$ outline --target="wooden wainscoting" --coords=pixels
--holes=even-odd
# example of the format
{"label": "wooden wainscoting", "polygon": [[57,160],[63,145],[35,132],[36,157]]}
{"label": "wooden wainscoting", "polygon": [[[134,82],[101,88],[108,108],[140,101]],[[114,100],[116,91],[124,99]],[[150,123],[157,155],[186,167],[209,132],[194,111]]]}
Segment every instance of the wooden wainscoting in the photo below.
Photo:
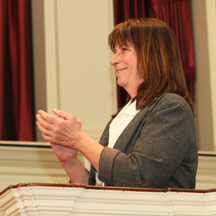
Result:
{"label": "wooden wainscoting", "polygon": [[[1,191],[10,185],[15,185],[19,183],[27,183],[31,182],[46,183],[68,183],[68,178],[65,172],[57,158],[50,147],[49,143],[41,142],[16,142],[0,141],[0,191]],[[196,189],[207,189],[216,188],[216,154],[209,152],[199,152],[199,163],[197,175],[197,180]],[[83,159],[81,155],[80,154],[80,158]]]}

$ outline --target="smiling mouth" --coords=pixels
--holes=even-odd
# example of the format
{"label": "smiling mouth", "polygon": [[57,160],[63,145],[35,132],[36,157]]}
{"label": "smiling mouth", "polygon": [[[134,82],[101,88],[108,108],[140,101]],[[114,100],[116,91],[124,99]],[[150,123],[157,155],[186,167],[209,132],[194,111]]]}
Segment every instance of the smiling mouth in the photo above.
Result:
{"label": "smiling mouth", "polygon": [[116,72],[121,71],[127,69],[125,68],[119,68],[121,69],[116,69]]}

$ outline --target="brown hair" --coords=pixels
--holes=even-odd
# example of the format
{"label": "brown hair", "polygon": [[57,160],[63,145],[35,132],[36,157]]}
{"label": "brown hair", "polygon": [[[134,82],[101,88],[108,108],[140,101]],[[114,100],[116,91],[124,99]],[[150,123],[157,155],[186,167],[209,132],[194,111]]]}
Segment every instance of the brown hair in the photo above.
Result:
{"label": "brown hair", "polygon": [[[166,93],[175,93],[183,97],[188,102],[193,112],[193,104],[187,88],[179,48],[174,34],[169,26],[160,20],[153,18],[146,18],[142,19],[132,19],[117,25],[110,34],[108,40],[111,50],[114,51],[116,44],[125,45],[129,43],[133,45],[135,49],[137,57],[139,75],[144,81],[138,86],[137,95],[133,100],[137,100],[136,108],[139,109],[152,102],[152,100]],[[130,96],[128,94],[128,101],[130,100]]]}

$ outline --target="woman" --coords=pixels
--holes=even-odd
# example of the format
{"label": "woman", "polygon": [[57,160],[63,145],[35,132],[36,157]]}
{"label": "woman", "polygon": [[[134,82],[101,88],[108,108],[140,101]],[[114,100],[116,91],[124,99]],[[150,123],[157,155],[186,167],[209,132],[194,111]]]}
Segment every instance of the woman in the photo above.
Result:
{"label": "woman", "polygon": [[[107,185],[137,187],[160,188],[195,188],[195,179],[198,160],[193,112],[193,106],[186,86],[179,49],[173,32],[165,23],[159,20],[147,18],[127,21],[116,26],[109,36],[109,44],[114,54],[109,63],[115,67],[118,85],[123,87],[128,92],[127,105],[114,116],[108,123],[103,133],[99,144],[81,130],[81,124],[73,115],[61,110],[53,110],[55,117],[40,110],[37,115],[37,125],[45,140],[49,141],[72,183],[97,184],[102,182]],[[92,164],[90,172],[81,162],[77,156],[78,150]]]}

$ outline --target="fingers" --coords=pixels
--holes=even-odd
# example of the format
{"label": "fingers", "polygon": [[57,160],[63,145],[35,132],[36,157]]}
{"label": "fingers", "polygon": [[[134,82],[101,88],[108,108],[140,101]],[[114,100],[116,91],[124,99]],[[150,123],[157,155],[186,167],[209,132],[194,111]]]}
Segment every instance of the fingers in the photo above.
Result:
{"label": "fingers", "polygon": [[37,115],[36,116],[37,121],[36,124],[41,133],[42,136],[45,140],[50,142],[52,140],[51,137],[53,136],[53,132],[54,126],[56,122],[57,121],[58,121],[55,117],[41,110],[39,110]]}
{"label": "fingers", "polygon": [[56,122],[56,118],[53,116],[49,114],[48,113],[41,110],[39,110],[38,113],[41,118],[40,120],[42,121],[43,120],[45,122],[49,122],[47,123],[54,124]]}
{"label": "fingers", "polygon": [[82,123],[81,120],[77,120],[78,123],[80,127],[82,127]]}
{"label": "fingers", "polygon": [[71,116],[73,116],[65,111],[56,109],[53,109],[53,113],[58,116],[63,118],[67,120],[71,119]]}
{"label": "fingers", "polygon": [[[36,116],[38,124],[36,125],[40,128],[39,129],[45,128],[43,129],[50,130],[55,122],[55,118],[53,121],[53,117],[51,118],[47,115],[48,114],[42,111],[40,113],[40,110]],[[41,129],[40,131],[42,132]],[[44,130],[43,131],[44,133]]]}
{"label": "fingers", "polygon": [[50,141],[50,135],[51,133],[48,126],[49,126],[38,113],[36,116],[37,120],[36,124],[39,130],[40,131],[42,136],[46,141]]}
{"label": "fingers", "polygon": [[37,115],[36,116],[37,120],[36,124],[42,135],[44,139],[52,143],[63,145],[70,145],[72,140],[74,140],[72,138],[76,137],[75,134],[81,130],[81,121],[77,121],[75,117],[73,115],[61,110],[54,109],[53,111],[55,115],[51,115],[41,110],[39,110]]}
{"label": "fingers", "polygon": [[46,124],[43,124],[40,118],[42,118],[38,115],[36,115],[36,117],[38,120],[36,123],[37,126],[41,133],[46,135],[49,136],[49,131],[48,127],[43,126]]}
{"label": "fingers", "polygon": [[50,142],[51,140],[50,135],[50,131],[45,129],[45,128],[42,127],[38,121],[37,120],[36,124],[41,133],[42,136],[45,140]]}

